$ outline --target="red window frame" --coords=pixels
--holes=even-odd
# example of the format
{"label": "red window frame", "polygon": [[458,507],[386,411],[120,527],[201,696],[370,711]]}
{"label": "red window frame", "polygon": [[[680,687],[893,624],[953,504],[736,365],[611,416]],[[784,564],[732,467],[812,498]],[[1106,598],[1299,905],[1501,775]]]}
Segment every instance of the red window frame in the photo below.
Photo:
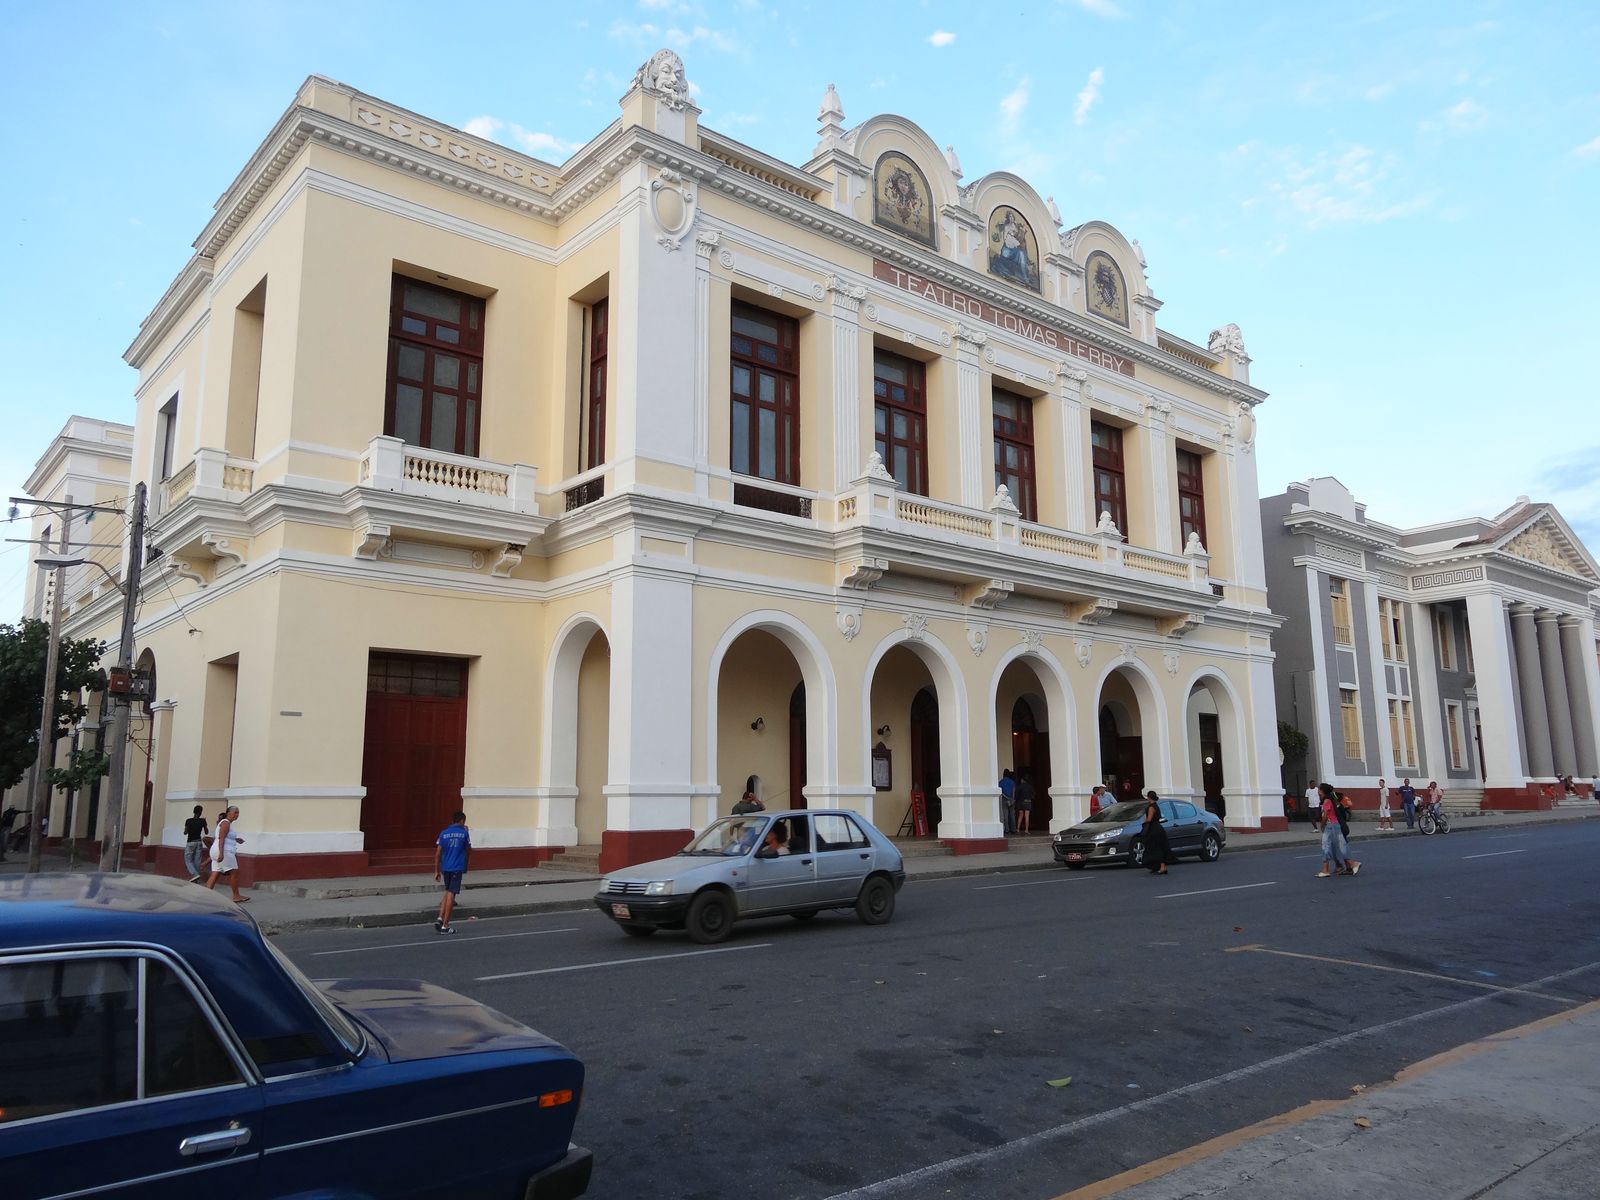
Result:
{"label": "red window frame", "polygon": [[1126,487],[1124,465],[1122,429],[1095,420],[1091,425],[1091,438],[1097,522],[1101,513],[1109,512],[1118,530],[1127,536]]}
{"label": "red window frame", "polygon": [[[1033,421],[1034,398],[995,387],[992,391],[995,486],[1006,485],[1024,520],[1037,521]],[[1013,411],[1003,414],[1002,407]]]}
{"label": "red window frame", "polygon": [[[732,305],[730,324],[730,465],[733,473],[798,487],[800,483],[798,321],[793,318],[738,301]],[[769,427],[771,439],[767,454],[763,455],[763,424]],[[763,336],[760,326],[771,326],[771,337]]]}
{"label": "red window frame", "polygon": [[1209,545],[1206,527],[1202,456],[1195,452],[1179,449],[1176,454],[1181,544],[1186,547],[1191,532],[1197,534],[1202,545]]}
{"label": "red window frame", "polygon": [[[482,401],[484,301],[480,298],[397,274],[392,281],[388,369],[383,432],[419,446],[472,457],[478,456]],[[398,429],[399,391],[406,386],[420,392],[415,439],[407,435],[414,431]],[[408,291],[416,300],[418,291],[458,302],[459,319],[453,321],[434,311],[408,306]],[[455,406],[454,421],[448,425],[448,437],[434,438],[434,406],[448,399]],[[452,386],[444,376],[440,364],[456,360],[456,380]],[[401,375],[419,362],[417,373]]]}
{"label": "red window frame", "polygon": [[[928,496],[925,365],[888,351],[879,350],[874,354],[875,448],[886,468],[907,493]],[[903,375],[903,379],[884,375],[884,367]]]}
{"label": "red window frame", "polygon": [[585,445],[582,469],[586,470],[601,466],[605,460],[608,376],[608,298],[602,298],[589,307],[589,321],[585,408]]}

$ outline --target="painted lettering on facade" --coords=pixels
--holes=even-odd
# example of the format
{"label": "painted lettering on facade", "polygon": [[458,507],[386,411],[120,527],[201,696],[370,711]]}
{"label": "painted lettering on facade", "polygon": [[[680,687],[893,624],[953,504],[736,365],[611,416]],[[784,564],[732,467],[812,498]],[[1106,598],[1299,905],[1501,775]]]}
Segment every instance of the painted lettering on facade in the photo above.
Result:
{"label": "painted lettering on facade", "polygon": [[976,320],[982,321],[1023,337],[1053,351],[1076,357],[1129,377],[1135,374],[1132,360],[1078,339],[1053,327],[996,307],[981,299],[879,260],[874,260],[874,278]]}

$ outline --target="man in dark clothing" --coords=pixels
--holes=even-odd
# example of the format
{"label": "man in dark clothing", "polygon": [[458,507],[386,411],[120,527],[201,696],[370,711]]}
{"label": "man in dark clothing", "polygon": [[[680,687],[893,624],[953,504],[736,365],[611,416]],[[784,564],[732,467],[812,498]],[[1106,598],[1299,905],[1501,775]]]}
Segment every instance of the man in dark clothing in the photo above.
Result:
{"label": "man in dark clothing", "polygon": [[1405,817],[1408,829],[1413,829],[1415,825],[1416,801],[1416,790],[1412,787],[1409,777],[1405,777],[1399,791],[1403,804]]}

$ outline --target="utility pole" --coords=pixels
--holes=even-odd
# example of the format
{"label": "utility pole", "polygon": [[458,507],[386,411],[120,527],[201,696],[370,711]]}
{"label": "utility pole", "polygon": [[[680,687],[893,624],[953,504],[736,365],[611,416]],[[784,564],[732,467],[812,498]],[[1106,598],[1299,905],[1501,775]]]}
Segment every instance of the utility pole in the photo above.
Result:
{"label": "utility pole", "polygon": [[[117,871],[121,869],[126,807],[125,782],[131,696],[116,697],[108,694],[106,698],[112,705],[110,761],[106,789],[108,800],[106,818],[106,835],[102,844],[100,871]],[[117,663],[124,671],[131,670],[133,659],[134,628],[142,572],[146,500],[146,485],[142,481],[134,488],[128,564],[123,583],[123,608]]]}
{"label": "utility pole", "polygon": [[[31,806],[27,874],[37,874],[41,868],[41,856],[44,837],[42,825],[48,814],[51,791],[49,772],[53,766],[55,745],[54,728],[58,688],[56,680],[63,590],[65,585],[65,567],[56,567],[50,602],[49,628],[43,692],[41,699],[41,719]],[[69,544],[73,497],[69,495],[65,499],[59,549],[62,557],[66,556]]]}

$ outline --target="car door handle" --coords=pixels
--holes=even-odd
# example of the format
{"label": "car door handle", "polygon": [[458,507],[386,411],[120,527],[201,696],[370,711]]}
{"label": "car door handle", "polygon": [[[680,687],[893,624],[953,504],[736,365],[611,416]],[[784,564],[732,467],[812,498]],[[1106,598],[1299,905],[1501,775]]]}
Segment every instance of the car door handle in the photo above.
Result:
{"label": "car door handle", "polygon": [[870,852],[864,852],[859,855],[860,859],[865,860],[869,859],[871,856]]}
{"label": "car door handle", "polygon": [[806,858],[801,860],[802,865],[810,866],[813,865],[813,860],[809,858]]}
{"label": "car door handle", "polygon": [[247,1127],[234,1127],[206,1134],[192,1135],[183,1139],[179,1145],[179,1153],[184,1156],[190,1156],[228,1151],[247,1145],[251,1139],[251,1130]]}

